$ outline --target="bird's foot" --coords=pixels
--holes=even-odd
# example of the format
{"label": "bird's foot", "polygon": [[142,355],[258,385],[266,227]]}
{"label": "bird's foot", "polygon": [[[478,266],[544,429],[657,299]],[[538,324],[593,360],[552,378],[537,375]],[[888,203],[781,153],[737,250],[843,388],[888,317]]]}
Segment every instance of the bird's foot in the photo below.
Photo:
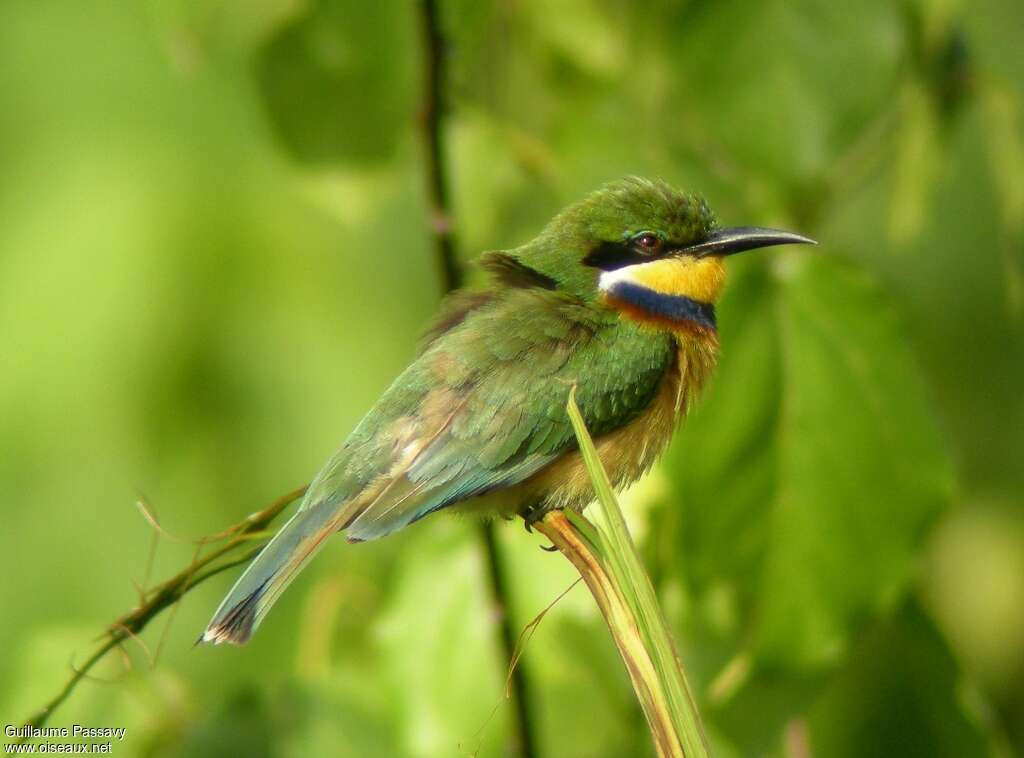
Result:
{"label": "bird's foot", "polygon": [[[524,527],[527,532],[532,534],[533,530],[532,526],[543,518],[547,514],[547,510],[539,507],[534,507],[523,512],[521,515],[523,519]],[[546,546],[540,546],[543,551],[550,552],[556,552],[558,549],[554,544]]]}
{"label": "bird's foot", "polygon": [[523,521],[525,530],[529,533],[533,532],[532,526],[544,517],[547,511],[537,506],[524,510],[521,514]]}

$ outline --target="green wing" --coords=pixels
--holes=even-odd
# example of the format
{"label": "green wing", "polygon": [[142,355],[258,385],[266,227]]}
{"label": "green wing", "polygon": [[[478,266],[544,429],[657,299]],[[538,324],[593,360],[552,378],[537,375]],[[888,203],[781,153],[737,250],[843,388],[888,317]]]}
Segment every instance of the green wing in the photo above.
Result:
{"label": "green wing", "polygon": [[633,420],[649,403],[673,357],[672,338],[621,322],[561,293],[531,288],[514,290],[464,316],[456,325],[433,341],[407,371],[403,373],[319,475],[306,501],[309,507],[343,503],[347,512],[338,524],[352,541],[380,537],[448,505],[523,481],[577,444],[565,410],[570,387],[577,385],[577,401],[590,431],[597,437]]}
{"label": "green wing", "polygon": [[621,322],[570,297],[534,285],[460,298],[417,360],[393,384],[313,482],[297,512],[244,572],[217,610],[202,637],[203,641],[245,643],[283,591],[331,535],[342,529],[353,542],[381,537],[448,505],[523,481],[576,445],[565,409],[570,387],[577,385],[577,401],[590,431],[597,437],[629,422],[649,404],[674,356],[671,338]]}

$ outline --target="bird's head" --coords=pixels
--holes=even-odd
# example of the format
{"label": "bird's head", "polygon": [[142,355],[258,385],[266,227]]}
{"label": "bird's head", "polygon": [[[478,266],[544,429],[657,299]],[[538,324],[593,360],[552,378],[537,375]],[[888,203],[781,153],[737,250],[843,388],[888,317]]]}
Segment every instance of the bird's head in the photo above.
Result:
{"label": "bird's head", "polygon": [[812,243],[811,239],[788,232],[755,227],[720,228],[705,201],[697,195],[676,190],[662,182],[631,178],[609,184],[558,214],[535,241],[511,253],[523,264],[548,278],[554,285],[586,299],[601,302],[639,320],[678,326],[714,327],[714,307],[726,282],[723,257],[747,250],[779,244]]}

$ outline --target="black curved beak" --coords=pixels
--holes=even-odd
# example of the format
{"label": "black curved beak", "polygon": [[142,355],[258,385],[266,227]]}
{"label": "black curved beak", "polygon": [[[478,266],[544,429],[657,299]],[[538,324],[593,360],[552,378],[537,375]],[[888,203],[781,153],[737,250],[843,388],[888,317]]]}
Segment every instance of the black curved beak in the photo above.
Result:
{"label": "black curved beak", "polygon": [[791,244],[818,244],[814,240],[792,232],[758,227],[733,227],[714,231],[703,240],[690,246],[677,250],[678,254],[688,254],[696,257],[725,256],[749,250],[771,246]]}

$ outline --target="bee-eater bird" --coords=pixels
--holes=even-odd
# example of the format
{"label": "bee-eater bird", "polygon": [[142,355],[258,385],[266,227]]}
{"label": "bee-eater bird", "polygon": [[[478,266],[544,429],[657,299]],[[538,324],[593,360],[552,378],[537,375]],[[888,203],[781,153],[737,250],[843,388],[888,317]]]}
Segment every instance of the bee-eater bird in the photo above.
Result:
{"label": "bee-eater bird", "polygon": [[798,234],[756,227],[720,228],[704,200],[658,181],[630,178],[607,185],[559,213],[533,241],[509,251],[484,253],[479,262],[492,278],[487,288],[450,295],[413,363],[401,373],[311,483],[298,510],[247,569],[218,608],[201,640],[244,644],[291,581],[333,533],[342,532],[353,543],[379,538],[445,508],[535,519],[552,509],[583,509],[594,497],[565,408],[571,387],[576,386],[576,401],[614,486],[621,489],[650,469],[716,364],[718,349],[715,308],[725,281],[724,256],[773,245],[813,242]]}

